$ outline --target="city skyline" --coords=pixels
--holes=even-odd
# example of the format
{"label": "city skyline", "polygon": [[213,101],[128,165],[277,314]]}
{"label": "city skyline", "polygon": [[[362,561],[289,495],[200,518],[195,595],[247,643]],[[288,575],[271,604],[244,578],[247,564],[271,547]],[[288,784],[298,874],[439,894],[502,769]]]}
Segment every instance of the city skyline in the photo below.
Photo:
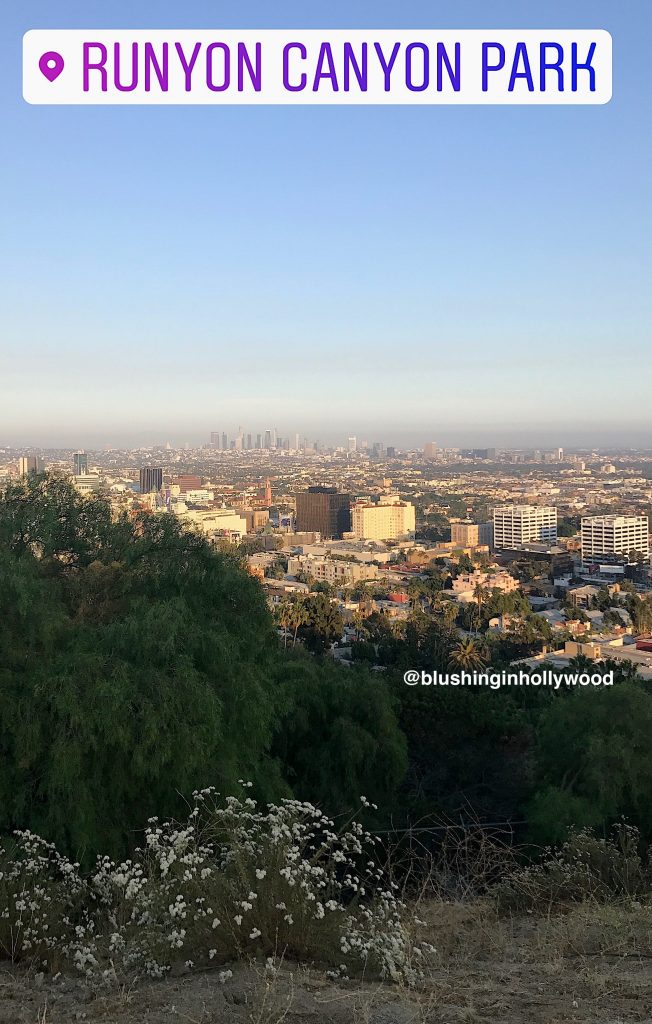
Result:
{"label": "city skyline", "polygon": [[[651,144],[643,131],[650,74],[645,45],[651,13],[640,1],[623,13],[603,1],[550,2],[543,19],[548,27],[599,27],[611,31],[614,43],[614,98],[597,108],[208,108],[34,108],[23,102],[20,86],[20,42],[28,28],[105,26],[108,15],[98,2],[55,11],[41,0],[4,14],[0,71],[2,114],[12,158],[1,167],[1,212],[7,242],[0,257],[3,402],[0,414],[0,443],[62,441],[87,445],[168,436],[201,438],[210,419],[237,422],[248,404],[262,422],[301,423],[301,432],[391,437],[401,445],[431,433],[444,443],[505,444],[652,444],[645,363],[649,345],[650,211],[647,180]],[[542,15],[510,0],[491,6],[407,2],[399,12],[387,3],[351,6],[335,0],[325,17],[291,1],[273,19],[260,1],[234,12],[199,2],[182,17],[186,26],[416,27],[541,27]],[[179,24],[179,10],[169,2],[132,7],[118,0],[107,21],[119,27]]]}
{"label": "city skyline", "polygon": [[[376,443],[406,451],[425,450],[434,440],[438,448],[450,450],[493,449],[500,451],[530,451],[553,452],[560,448],[567,452],[579,451],[630,452],[652,453],[652,437],[649,444],[619,442],[611,432],[603,431],[602,441],[596,441],[596,435],[575,437],[575,443],[569,443],[566,437],[551,431],[549,435],[519,431],[507,440],[494,443],[494,436],[490,436],[491,444],[485,443],[487,438],[475,433],[453,432],[439,432],[436,441],[433,435],[424,433],[408,435],[398,432],[384,432],[381,436],[357,434],[357,452],[372,448]],[[204,448],[219,452],[225,449],[210,443],[210,434],[172,433],[162,431],[140,435],[121,435],[119,430],[85,440],[77,431],[63,438],[52,432],[36,436],[27,430],[10,437],[0,437],[0,450],[12,449],[81,451],[88,452],[115,449],[123,450]],[[327,448],[350,450],[348,443],[351,435],[342,430],[318,431],[311,433],[300,432],[300,448],[318,442]],[[245,444],[241,450],[266,450],[265,444],[257,445],[253,434],[251,447]],[[279,438],[283,441],[290,441],[297,431],[285,432],[279,430]],[[235,434],[226,431],[230,448]],[[289,445],[268,446],[272,450]]]}

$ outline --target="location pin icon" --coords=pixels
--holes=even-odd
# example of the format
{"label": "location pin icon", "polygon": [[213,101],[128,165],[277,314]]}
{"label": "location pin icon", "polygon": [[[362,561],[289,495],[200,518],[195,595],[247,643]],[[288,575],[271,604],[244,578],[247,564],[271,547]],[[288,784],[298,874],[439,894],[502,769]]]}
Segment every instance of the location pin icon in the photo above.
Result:
{"label": "location pin icon", "polygon": [[61,73],[64,67],[64,59],[60,53],[53,51],[48,51],[42,55],[39,61],[39,68],[43,75],[52,83]]}

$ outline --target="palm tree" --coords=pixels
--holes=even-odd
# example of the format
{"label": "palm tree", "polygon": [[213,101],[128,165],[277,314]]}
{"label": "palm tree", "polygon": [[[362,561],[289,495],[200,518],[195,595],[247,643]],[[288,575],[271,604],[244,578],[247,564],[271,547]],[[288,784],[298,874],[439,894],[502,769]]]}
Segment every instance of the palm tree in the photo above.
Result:
{"label": "palm tree", "polygon": [[293,648],[296,646],[298,630],[301,626],[306,624],[308,616],[303,604],[299,602],[294,602],[291,607],[289,626],[293,631]]}
{"label": "palm tree", "polygon": [[451,652],[451,659],[458,667],[468,671],[478,670],[486,666],[487,662],[486,654],[480,648],[476,640],[469,638],[460,640]]}
{"label": "palm tree", "polygon": [[293,603],[285,598],[278,604],[274,610],[274,616],[278,624],[283,630],[284,648],[287,648],[287,643],[288,629],[290,628],[292,621]]}
{"label": "palm tree", "polygon": [[443,600],[440,606],[443,619],[446,626],[451,628],[455,625],[459,611],[459,608],[456,602],[451,600]]}
{"label": "palm tree", "polygon": [[358,610],[352,614],[352,621],[355,631],[355,637],[356,641],[359,641],[364,628],[365,617],[360,610]]}
{"label": "palm tree", "polygon": [[482,603],[489,596],[489,592],[482,584],[478,583],[474,586],[473,597],[477,604],[478,612],[476,634],[479,629],[480,624]]}

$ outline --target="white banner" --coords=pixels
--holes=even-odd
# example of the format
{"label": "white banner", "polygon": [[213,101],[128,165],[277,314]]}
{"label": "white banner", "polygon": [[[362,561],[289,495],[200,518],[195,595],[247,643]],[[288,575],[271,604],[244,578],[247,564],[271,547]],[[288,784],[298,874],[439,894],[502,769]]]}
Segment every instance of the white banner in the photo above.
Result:
{"label": "white banner", "polygon": [[29,30],[23,38],[23,96],[31,104],[570,104],[605,104],[612,96],[612,38],[606,30],[321,30],[75,30]]}

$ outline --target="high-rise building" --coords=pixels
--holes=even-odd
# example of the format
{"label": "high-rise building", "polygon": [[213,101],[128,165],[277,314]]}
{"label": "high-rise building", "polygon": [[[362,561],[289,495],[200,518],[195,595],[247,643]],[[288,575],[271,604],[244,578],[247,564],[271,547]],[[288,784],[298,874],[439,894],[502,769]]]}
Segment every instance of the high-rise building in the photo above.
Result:
{"label": "high-rise building", "polygon": [[601,516],[581,517],[581,547],[583,564],[622,564],[636,561],[640,555],[648,562],[650,557],[649,524],[648,518],[644,516],[607,515]]}
{"label": "high-rise building", "polygon": [[39,456],[24,456],[19,459],[19,475],[24,478],[36,475],[44,472],[44,464],[43,459]]}
{"label": "high-rise building", "polygon": [[355,452],[357,449],[357,439],[354,435],[348,438],[348,452]]}
{"label": "high-rise building", "polygon": [[351,509],[352,531],[358,539],[382,541],[414,537],[415,527],[415,508],[411,503],[400,501],[397,495],[383,495],[378,502],[356,502]]}
{"label": "high-rise building", "polygon": [[222,434],[222,450],[224,451],[228,450],[228,437],[227,435],[224,431]]}
{"label": "high-rise building", "polygon": [[266,429],[264,439],[264,448],[269,450],[272,446],[272,433],[270,429]]}
{"label": "high-rise building", "polygon": [[498,507],[494,511],[493,517],[494,535],[494,547],[498,550],[515,548],[532,543],[553,545],[557,540],[557,508],[548,506],[514,505]]}
{"label": "high-rise building", "polygon": [[439,452],[439,447],[436,442],[432,441],[428,442],[424,445],[424,457],[427,459],[437,459]]}
{"label": "high-rise building", "polygon": [[256,446],[255,444],[256,449],[261,449],[262,447],[262,436],[259,432],[256,436]]}
{"label": "high-rise building", "polygon": [[140,471],[140,489],[141,493],[148,493],[157,492],[162,489],[163,476],[163,472],[162,468],[156,467],[143,467]]}
{"label": "high-rise building", "polygon": [[73,455],[73,475],[75,476],[88,475],[88,455],[84,452],[78,452]]}
{"label": "high-rise building", "polygon": [[323,539],[341,538],[344,533],[350,531],[351,515],[351,499],[350,494],[339,492],[334,488],[316,486],[296,494],[296,532],[318,532]]}
{"label": "high-rise building", "polygon": [[212,431],[210,437],[210,442],[212,447],[220,448],[220,431]]}

